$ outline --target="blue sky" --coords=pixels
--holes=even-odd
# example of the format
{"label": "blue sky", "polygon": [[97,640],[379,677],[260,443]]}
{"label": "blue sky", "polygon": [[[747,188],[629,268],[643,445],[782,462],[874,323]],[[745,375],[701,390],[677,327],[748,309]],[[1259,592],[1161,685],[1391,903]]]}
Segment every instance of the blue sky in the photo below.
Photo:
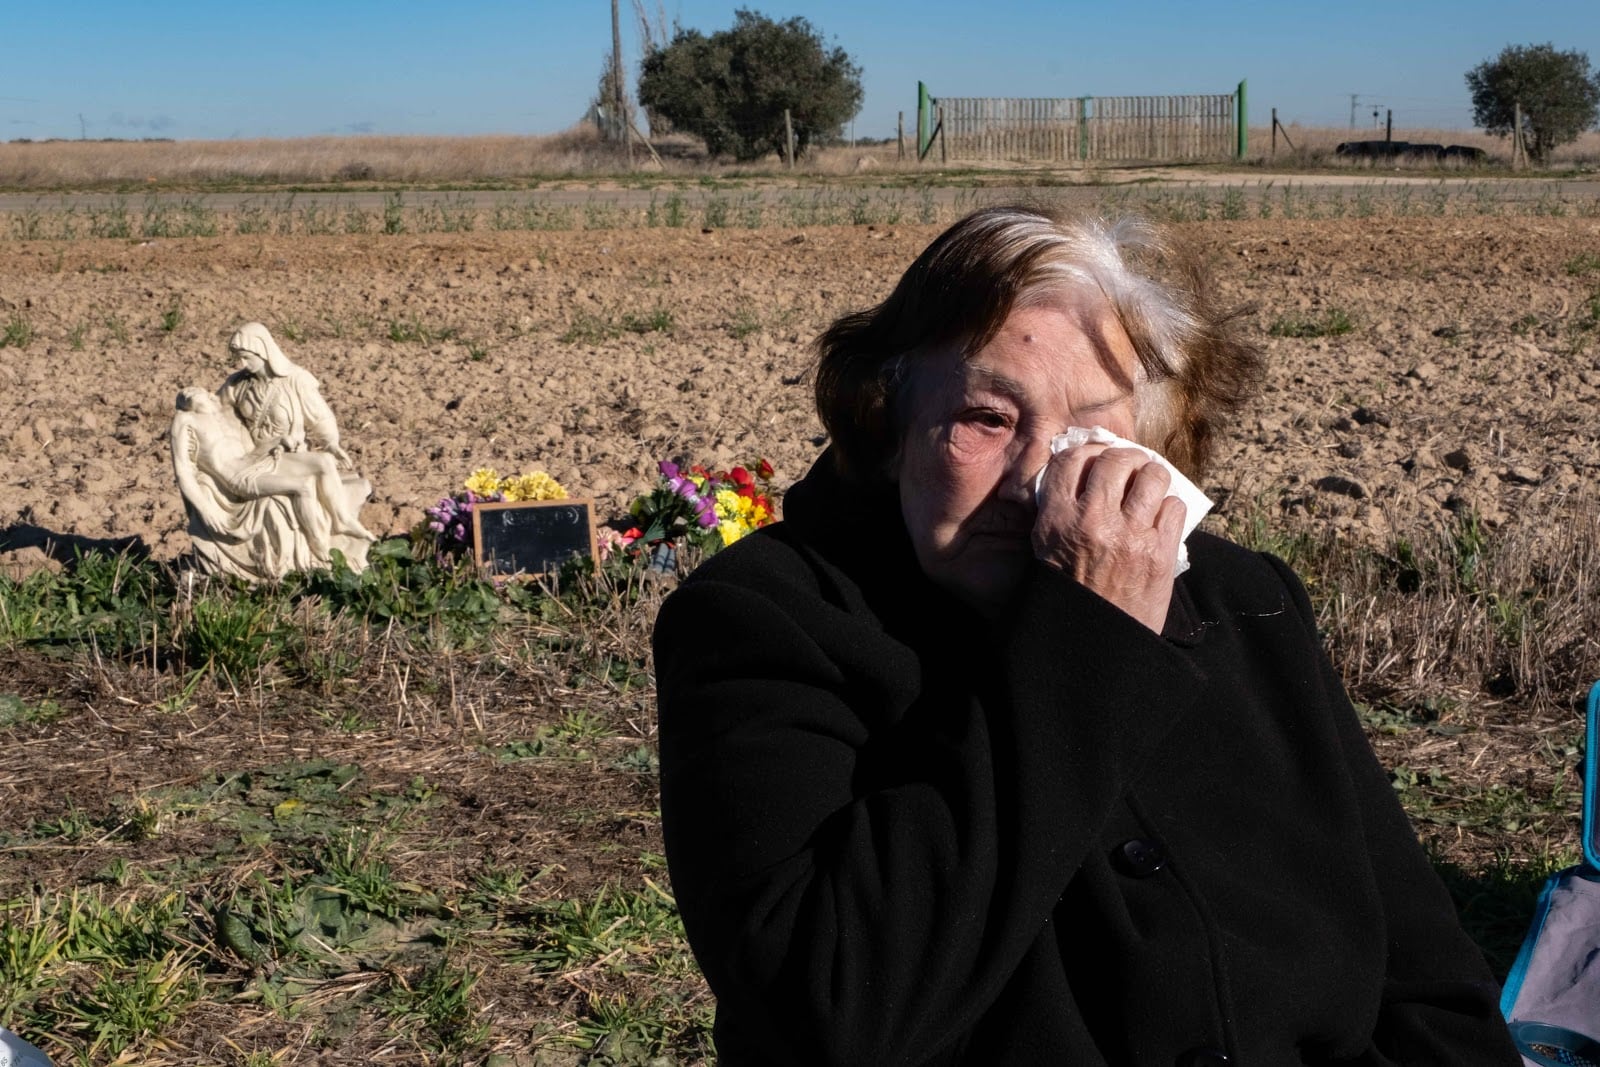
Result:
{"label": "blue sky", "polygon": [[[210,139],[361,133],[404,134],[548,133],[570,126],[585,111],[610,41],[610,0],[433,3],[357,0],[260,4],[87,2],[17,3],[4,16],[7,44],[0,70],[0,139],[80,136]],[[892,136],[901,109],[912,123],[917,80],[945,96],[1060,96],[1226,92],[1247,77],[1253,122],[1263,122],[1275,105],[1283,122],[1347,125],[1351,93],[1359,94],[1358,122],[1370,126],[1373,106],[1394,108],[1396,126],[1471,127],[1463,72],[1509,43],[1552,43],[1600,57],[1600,3],[1595,0],[1364,2],[1305,4],[1218,0],[1208,3],[1030,3],[879,0],[770,0],[749,5],[772,18],[803,15],[864,67],[865,105],[854,126],[859,137]],[[708,32],[730,26],[736,4],[661,0],[666,19]],[[624,0],[624,54],[638,60],[631,0]]]}

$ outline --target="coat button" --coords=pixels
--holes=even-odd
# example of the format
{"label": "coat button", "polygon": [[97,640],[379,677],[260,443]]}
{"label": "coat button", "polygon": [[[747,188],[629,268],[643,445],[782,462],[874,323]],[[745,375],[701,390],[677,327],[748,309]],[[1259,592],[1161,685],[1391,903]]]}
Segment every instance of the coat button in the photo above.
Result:
{"label": "coat button", "polygon": [[1164,849],[1156,842],[1144,839],[1132,839],[1117,846],[1113,854],[1113,860],[1117,867],[1128,875],[1141,878],[1155,874],[1165,866],[1167,859]]}
{"label": "coat button", "polygon": [[1184,1053],[1177,1059],[1177,1067],[1226,1067],[1232,1062],[1228,1054],[1213,1048],[1195,1048]]}

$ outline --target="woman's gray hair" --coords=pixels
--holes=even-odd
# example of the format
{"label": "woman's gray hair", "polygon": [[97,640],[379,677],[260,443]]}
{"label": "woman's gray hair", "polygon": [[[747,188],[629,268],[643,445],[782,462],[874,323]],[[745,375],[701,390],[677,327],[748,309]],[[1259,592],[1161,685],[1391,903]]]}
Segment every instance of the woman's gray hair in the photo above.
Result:
{"label": "woman's gray hair", "polygon": [[[1237,335],[1235,313],[1220,310],[1196,257],[1138,218],[1064,220],[1031,208],[1006,206],[981,209],[956,223],[923,251],[882,305],[841,317],[819,338],[816,389],[818,412],[833,439],[835,457],[843,474],[857,481],[879,481],[898,446],[907,388],[921,359],[956,348],[965,359],[985,347],[1017,308],[1103,299],[1133,344],[1138,362],[1136,388],[1139,437],[1194,478],[1203,472],[1217,423],[1246,399],[1261,371],[1260,351]],[[1106,345],[1098,345],[1110,371],[1122,376]]]}

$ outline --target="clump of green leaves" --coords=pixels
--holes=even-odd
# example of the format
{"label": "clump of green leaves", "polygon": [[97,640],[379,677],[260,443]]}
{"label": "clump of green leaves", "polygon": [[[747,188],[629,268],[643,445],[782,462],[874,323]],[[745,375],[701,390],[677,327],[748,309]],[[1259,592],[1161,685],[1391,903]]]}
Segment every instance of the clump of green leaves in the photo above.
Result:
{"label": "clump of green leaves", "polygon": [[32,342],[34,335],[34,329],[30,321],[20,313],[11,315],[0,334],[0,348],[10,347],[25,348]]}
{"label": "clump of green leaves", "polygon": [[1568,260],[1564,266],[1565,272],[1572,276],[1580,276],[1592,273],[1600,273],[1600,253],[1592,252],[1583,252]]}
{"label": "clump of green leaves", "polygon": [[1353,331],[1354,324],[1347,312],[1339,308],[1331,308],[1317,316],[1288,315],[1275,319],[1267,330],[1271,336],[1301,339],[1343,335]]}
{"label": "clump of green leaves", "polygon": [[0,693],[0,730],[23,724],[46,725],[62,717],[65,713],[59,704],[52,700],[45,700],[32,704],[16,694]]}

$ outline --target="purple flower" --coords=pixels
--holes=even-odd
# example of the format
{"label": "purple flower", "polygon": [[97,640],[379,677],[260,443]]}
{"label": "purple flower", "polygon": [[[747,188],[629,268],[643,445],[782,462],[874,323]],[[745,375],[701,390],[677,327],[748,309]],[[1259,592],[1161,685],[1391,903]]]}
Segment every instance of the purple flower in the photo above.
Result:
{"label": "purple flower", "polygon": [[678,478],[680,471],[678,466],[674,463],[663,460],[658,465],[658,470],[662,476],[670,481]]}
{"label": "purple flower", "polygon": [[714,508],[702,510],[698,515],[697,520],[698,525],[703,528],[710,528],[718,525],[718,520],[715,514]]}

